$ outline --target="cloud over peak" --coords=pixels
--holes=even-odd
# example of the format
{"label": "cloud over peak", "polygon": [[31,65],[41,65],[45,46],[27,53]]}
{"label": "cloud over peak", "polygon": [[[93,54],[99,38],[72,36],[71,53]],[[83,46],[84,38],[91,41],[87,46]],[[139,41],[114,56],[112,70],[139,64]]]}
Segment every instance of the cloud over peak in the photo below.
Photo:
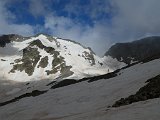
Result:
{"label": "cloud over peak", "polygon": [[43,32],[51,34],[55,36],[71,39],[75,40],[87,46],[91,47],[94,51],[100,55],[103,55],[106,51],[113,43],[118,42],[130,41],[133,40],[150,35],[160,35],[160,14],[159,10],[160,2],[159,0],[99,0],[101,1],[93,0],[84,0],[86,1],[78,0],[27,0],[29,1],[21,0],[0,0],[0,34],[16,33],[27,36],[35,34],[39,32]]}

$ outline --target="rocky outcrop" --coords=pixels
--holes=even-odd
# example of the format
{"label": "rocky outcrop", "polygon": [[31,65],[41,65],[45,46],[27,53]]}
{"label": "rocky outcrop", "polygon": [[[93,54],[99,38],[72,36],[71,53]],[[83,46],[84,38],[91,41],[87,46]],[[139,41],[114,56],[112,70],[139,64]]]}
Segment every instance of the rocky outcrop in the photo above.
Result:
{"label": "rocky outcrop", "polygon": [[136,61],[140,61],[144,59],[148,58],[152,56],[154,56],[158,54],[160,54],[160,37],[156,36],[152,37],[149,37],[135,41],[127,43],[118,43],[112,46],[105,54],[105,56],[109,56],[108,55],[122,62],[124,62],[128,64],[132,64],[131,63]]}
{"label": "rocky outcrop", "polygon": [[160,75],[159,75],[155,77],[146,81],[147,84],[143,87],[139,89],[137,93],[126,98],[122,98],[114,103],[112,106],[113,107],[118,107],[131,104],[136,102],[143,101],[150,99],[159,98],[160,96]]}

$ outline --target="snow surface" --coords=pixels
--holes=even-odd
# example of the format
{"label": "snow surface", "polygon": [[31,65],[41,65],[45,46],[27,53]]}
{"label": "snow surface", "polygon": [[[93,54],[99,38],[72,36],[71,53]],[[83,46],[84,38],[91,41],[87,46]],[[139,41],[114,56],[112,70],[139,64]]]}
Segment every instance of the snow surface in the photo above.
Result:
{"label": "snow surface", "polygon": [[6,93],[6,95],[9,95],[14,94],[20,91],[22,89],[18,88],[14,88],[14,89]]}
{"label": "snow surface", "polygon": [[[117,108],[106,108],[111,105],[116,101],[123,97],[126,97],[137,92],[139,88],[145,85],[145,81],[156,76],[160,74],[160,59],[158,59],[142,64],[141,63],[120,71],[118,76],[108,79],[104,79],[97,81],[89,83],[87,81],[72,85],[56,89],[51,89],[46,93],[36,97],[31,97],[25,98],[13,103],[0,107],[0,120],[159,120],[160,116],[160,98],[139,102],[129,105]],[[41,84],[35,83],[39,85],[39,87],[33,88],[41,90],[44,87],[40,87]],[[18,83],[15,85],[20,87],[21,86],[24,90],[24,86],[21,85],[23,84],[17,85]],[[14,96],[16,97],[19,93],[15,93]],[[3,88],[3,85],[1,85],[0,88]],[[5,90],[7,91],[8,86]]]}
{"label": "snow surface", "polygon": [[[22,50],[28,46],[31,42],[36,40],[39,39],[45,47],[52,47],[57,51],[58,51],[65,61],[67,66],[72,66],[71,71],[75,72],[74,73],[73,75],[68,77],[69,78],[79,79],[85,77],[99,75],[114,71],[116,69],[125,65],[126,64],[121,64],[117,61],[113,59],[114,64],[113,62],[112,64],[112,58],[108,56],[109,62],[103,61],[107,59],[108,58],[101,58],[93,54],[95,62],[95,65],[92,65],[90,60],[86,60],[83,56],[85,51],[86,52],[91,53],[93,52],[88,48],[86,48],[79,44],[68,40],[64,40],[59,38],[54,37],[53,36],[51,41],[46,35],[41,34],[40,35],[26,39],[20,42],[14,41],[10,44],[8,44],[4,49],[0,48],[0,50],[5,52],[0,52],[0,68],[2,72],[0,72],[0,78],[10,80],[22,82],[28,81],[32,81],[44,79],[50,79],[52,80],[57,78],[61,75],[59,71],[55,74],[53,74],[47,75],[45,71],[47,70],[51,70],[52,69],[52,65],[53,55],[51,55],[42,49],[39,48],[35,46],[38,50],[39,51],[41,56],[43,56],[39,59],[41,59],[46,56],[48,56],[48,66],[45,68],[40,68],[42,67],[37,68],[38,64],[37,65],[32,76],[28,76],[24,71],[20,72],[21,71],[15,71],[15,73],[10,73],[10,71],[13,67],[14,60],[20,58],[22,58]],[[7,50],[12,50],[14,54],[8,54]],[[2,59],[7,60],[5,61],[1,60]],[[100,65],[101,62],[104,65]],[[26,78],[24,79],[21,78]]]}

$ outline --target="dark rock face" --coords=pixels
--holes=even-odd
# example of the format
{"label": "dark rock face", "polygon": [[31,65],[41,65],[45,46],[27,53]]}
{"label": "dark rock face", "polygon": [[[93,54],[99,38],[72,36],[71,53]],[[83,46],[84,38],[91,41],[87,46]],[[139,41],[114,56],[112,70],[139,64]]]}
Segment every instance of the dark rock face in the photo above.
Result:
{"label": "dark rock face", "polygon": [[0,36],[0,47],[5,47],[7,43],[10,43],[11,41],[11,39],[9,39],[13,36],[11,35],[12,36],[6,35],[2,35],[4,36]]}
{"label": "dark rock face", "polygon": [[114,103],[112,106],[113,107],[118,107],[131,104],[135,102],[144,101],[150,99],[159,98],[160,96],[160,75],[159,75],[155,77],[146,81],[147,83],[147,85],[143,86],[145,87],[140,88],[138,92],[134,95],[130,95],[130,96],[126,98],[122,98]]}
{"label": "dark rock face", "polygon": [[6,45],[7,44],[11,42],[12,41],[18,41],[16,42],[24,40],[26,38],[19,35],[14,34],[10,34],[8,35],[4,35],[0,36],[0,47],[5,47]]}
{"label": "dark rock face", "polygon": [[105,56],[109,55],[113,57],[113,58],[117,58],[118,60],[126,63],[129,64],[132,62],[130,61],[140,61],[144,59],[148,58],[152,56],[160,54],[160,37],[156,36],[154,37],[149,37],[139,40],[127,43],[118,43],[112,46],[108,51],[108,52],[105,53]]}
{"label": "dark rock face", "polygon": [[44,59],[43,57],[39,63],[38,68],[40,67],[43,68],[47,67],[48,63],[48,56],[45,56]]}
{"label": "dark rock face", "polygon": [[71,79],[67,79],[62,81],[61,81],[51,87],[51,89],[54,89],[66,86],[77,83],[77,80]]}

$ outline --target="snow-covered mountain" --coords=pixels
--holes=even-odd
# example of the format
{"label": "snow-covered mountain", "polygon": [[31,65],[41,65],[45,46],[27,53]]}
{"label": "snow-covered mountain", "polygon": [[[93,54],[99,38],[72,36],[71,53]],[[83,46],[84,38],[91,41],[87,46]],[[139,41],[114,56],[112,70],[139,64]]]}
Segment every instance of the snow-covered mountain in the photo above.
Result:
{"label": "snow-covered mountain", "polygon": [[153,37],[148,37],[138,40],[132,42],[124,43],[116,43],[115,45],[111,46],[111,48],[106,52],[105,56],[112,56],[110,57],[115,58],[119,61],[123,62],[127,64],[131,64],[131,63],[140,61],[144,59],[146,59],[150,57],[155,56],[160,54],[160,37],[158,36],[151,36]]}
{"label": "snow-covered mountain", "polygon": [[159,57],[147,59],[146,61],[142,61],[129,67],[125,67],[120,70],[117,70],[111,73],[95,77],[81,79],[76,82],[74,82],[78,80],[69,79],[58,82],[53,81],[49,84],[46,84],[46,80],[25,82],[19,82],[3,80],[0,80],[0,119],[3,120],[68,120],[153,120],[159,120],[160,116],[160,55]]}
{"label": "snow-covered mountain", "polygon": [[[0,37],[0,67],[1,71],[0,73],[1,77],[0,82],[0,120],[152,120],[150,119],[158,120],[160,116],[160,53],[157,51],[142,59],[137,59],[138,62],[132,64],[128,63],[119,62],[117,57],[113,58],[108,55],[103,58],[100,58],[93,53],[92,50],[72,41],[40,34],[33,37],[24,37],[17,35],[8,35]],[[146,54],[143,50],[138,52]],[[131,65],[126,66],[126,63]]]}
{"label": "snow-covered mountain", "polygon": [[[85,47],[78,43],[70,40],[63,39],[42,34],[41,34],[31,37],[25,37],[17,35],[4,35],[0,37],[0,70],[1,68],[0,77],[1,79],[6,80],[24,81],[49,79],[53,80],[54,79],[72,78],[77,79],[85,77],[100,75],[110,72],[115,71],[113,70],[118,69],[110,63],[112,62],[111,58],[110,57],[110,62],[105,63],[103,59],[95,55],[93,51],[89,48]],[[114,60],[116,64],[120,62]]]}

